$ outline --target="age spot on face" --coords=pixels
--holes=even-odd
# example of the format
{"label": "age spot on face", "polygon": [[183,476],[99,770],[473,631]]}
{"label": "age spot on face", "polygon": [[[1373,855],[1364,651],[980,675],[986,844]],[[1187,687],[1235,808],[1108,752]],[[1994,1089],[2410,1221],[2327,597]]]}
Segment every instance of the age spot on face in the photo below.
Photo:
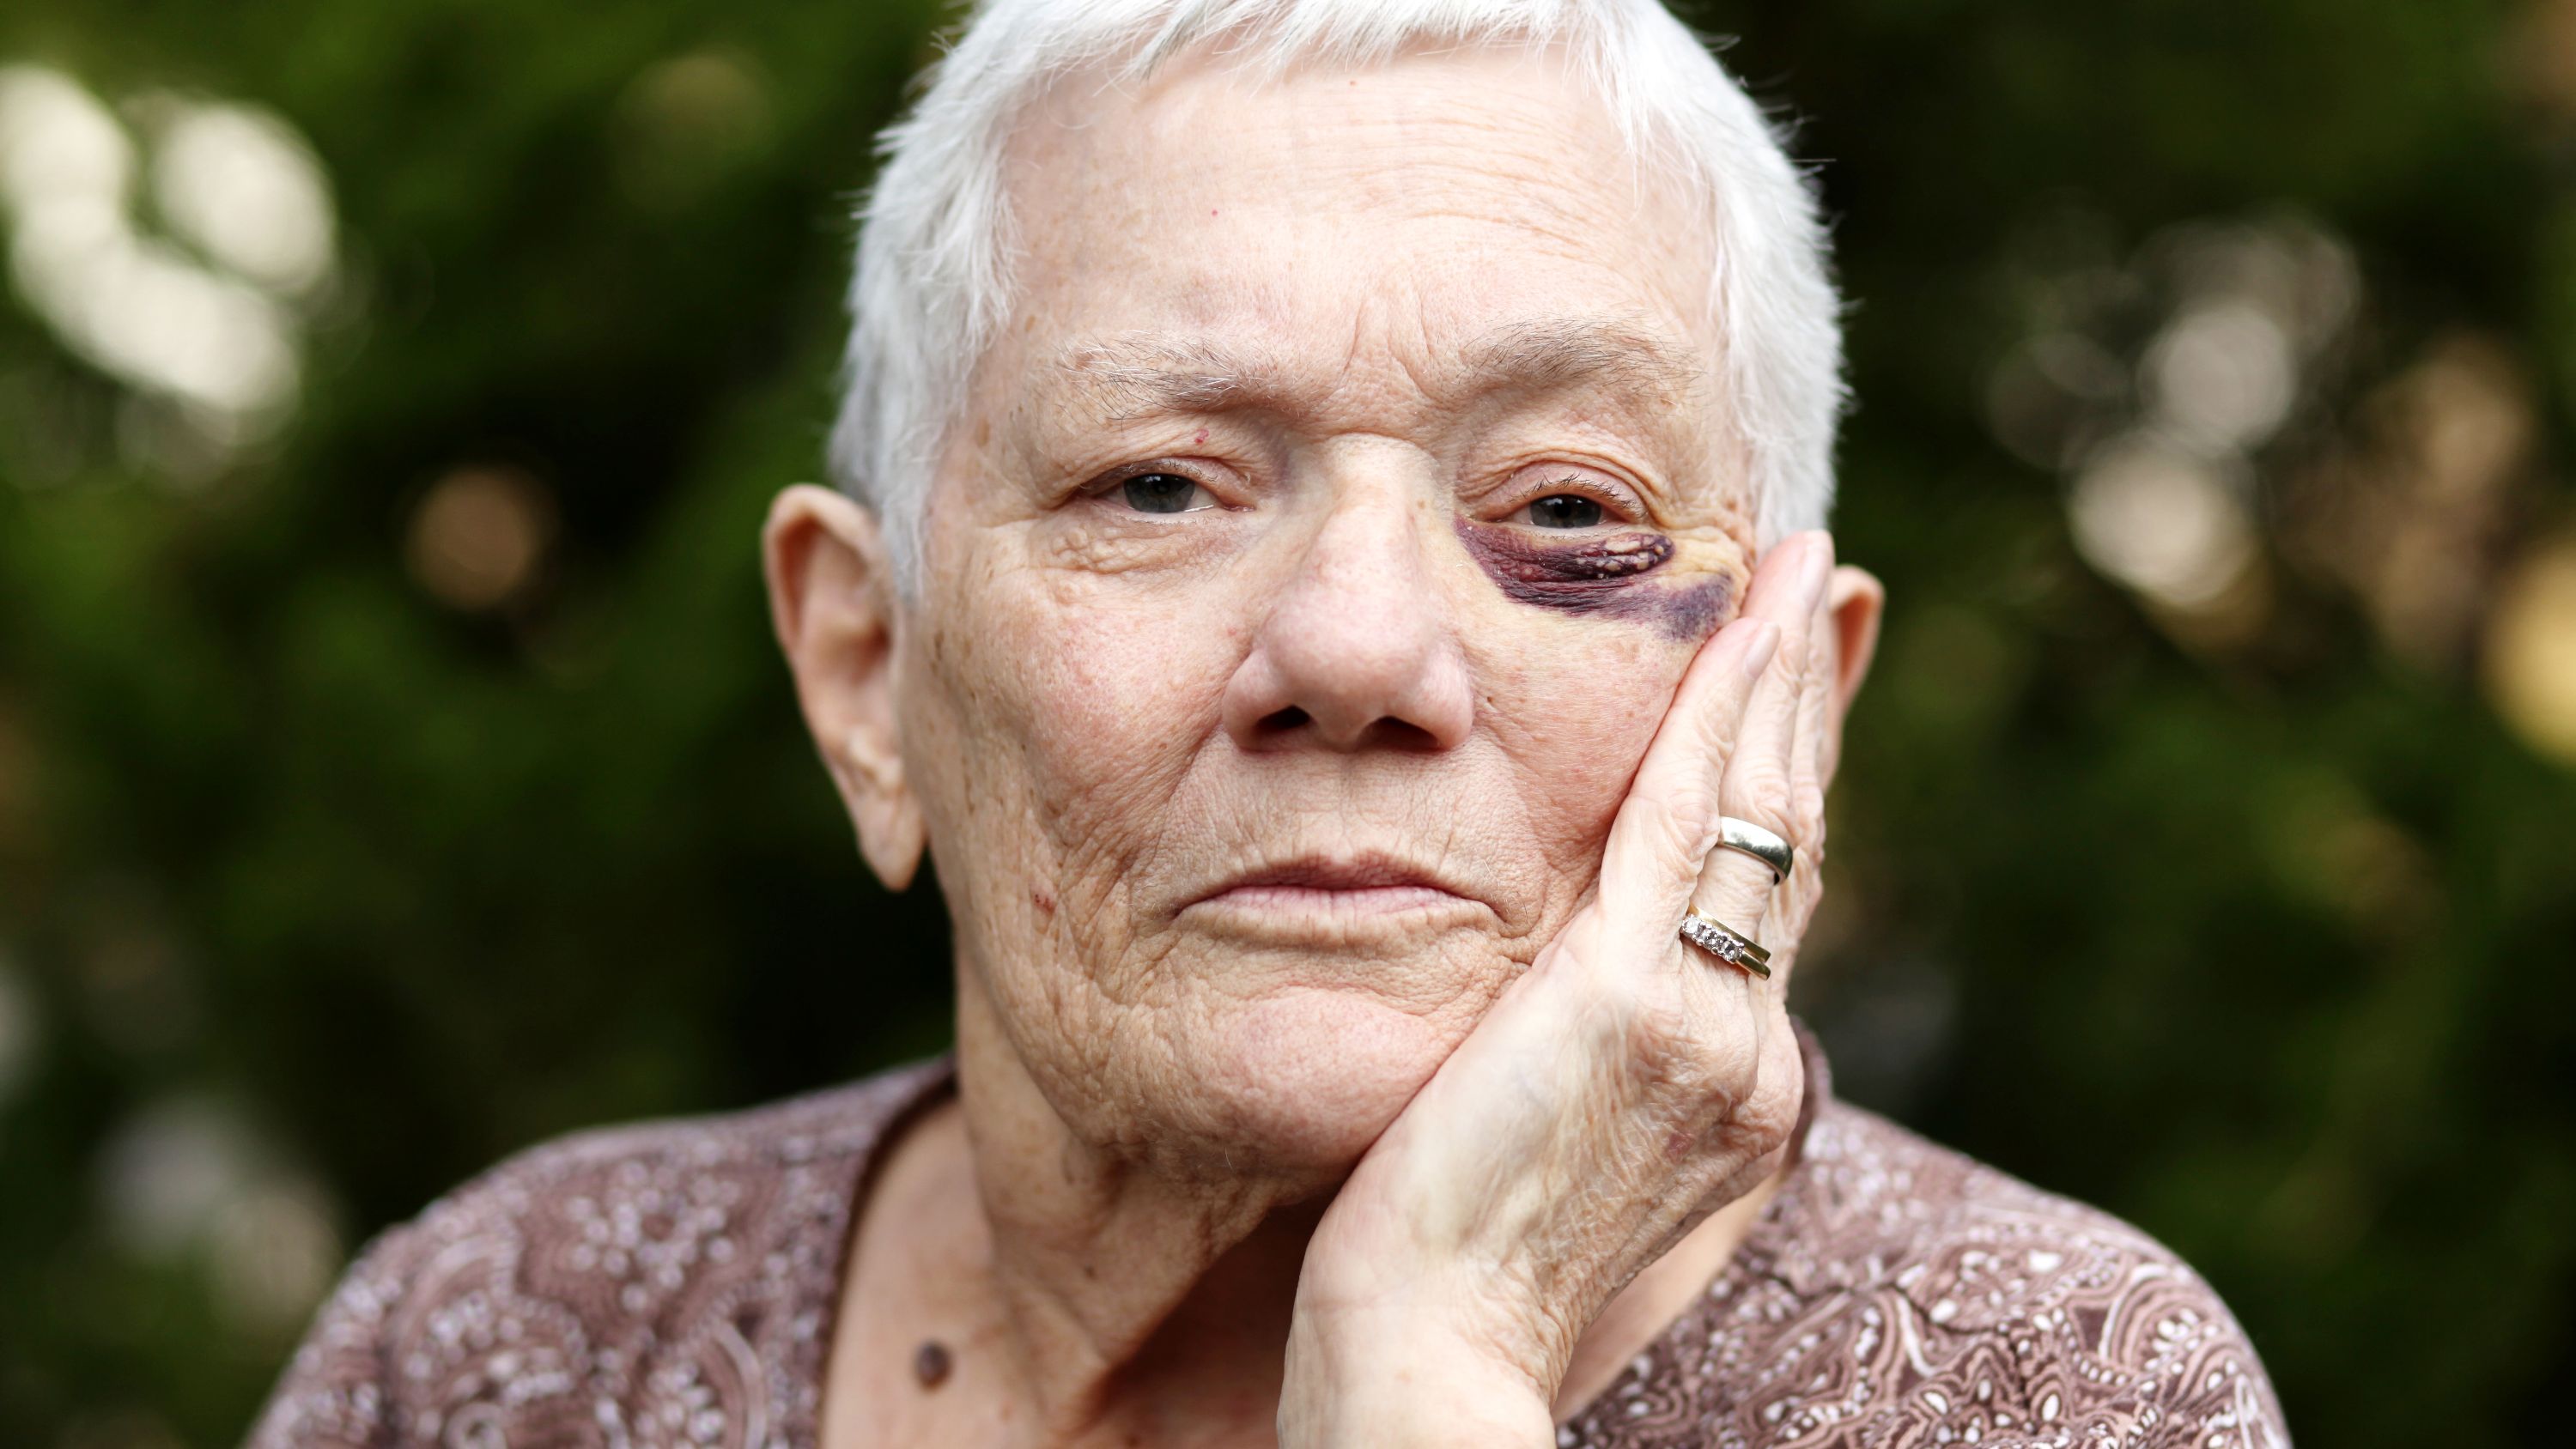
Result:
{"label": "age spot on face", "polygon": [[1533,539],[1524,530],[1458,518],[1454,527],[1472,557],[1505,595],[1517,601],[1573,615],[1653,622],[1674,640],[1703,640],[1716,626],[1732,591],[1724,577],[1707,578],[1677,587],[1661,586],[1649,576],[1675,556],[1673,540],[1659,534],[1638,532],[1552,544]]}

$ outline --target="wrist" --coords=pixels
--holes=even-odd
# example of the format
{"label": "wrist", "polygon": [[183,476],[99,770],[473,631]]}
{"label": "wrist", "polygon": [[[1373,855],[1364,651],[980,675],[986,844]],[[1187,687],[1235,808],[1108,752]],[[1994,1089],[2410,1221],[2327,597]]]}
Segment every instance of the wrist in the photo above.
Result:
{"label": "wrist", "polygon": [[1553,1449],[1552,1392],[1509,1356],[1473,1344],[1419,1319],[1360,1322],[1344,1317],[1328,1320],[1301,1312],[1292,1326],[1278,1420],[1281,1449],[1484,1449],[1512,1445]]}
{"label": "wrist", "polygon": [[1308,1246],[1296,1293],[1291,1345],[1302,1339],[1313,1363],[1337,1376],[1365,1374],[1391,1357],[1419,1357],[1473,1377],[1523,1386],[1543,1404],[1550,1400],[1589,1314],[1578,1315],[1566,1302],[1567,1281],[1548,1285],[1530,1280],[1526,1264],[1462,1243],[1454,1233],[1429,1246],[1412,1240],[1414,1224],[1387,1231],[1388,1214],[1361,1215],[1338,1200]]}

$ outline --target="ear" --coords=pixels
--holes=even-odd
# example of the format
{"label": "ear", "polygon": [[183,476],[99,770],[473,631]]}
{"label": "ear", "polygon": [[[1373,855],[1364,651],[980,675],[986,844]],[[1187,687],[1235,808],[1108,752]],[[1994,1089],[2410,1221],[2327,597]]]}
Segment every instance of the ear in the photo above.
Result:
{"label": "ear", "polygon": [[902,891],[913,879],[925,846],[926,822],[905,777],[896,699],[899,617],[883,538],[874,514],[842,493],[799,483],[782,491],[770,509],[762,534],[763,561],[774,630],[791,668],[805,720],[855,826],[864,858],[889,890]]}
{"label": "ear", "polygon": [[1836,566],[1828,588],[1829,640],[1833,653],[1833,677],[1825,750],[1822,760],[1823,777],[1829,784],[1838,766],[1845,719],[1874,658],[1884,606],[1884,586],[1869,572],[1853,566]]}
{"label": "ear", "polygon": [[1845,714],[1859,691],[1874,656],[1884,608],[1884,587],[1872,574],[1860,568],[1846,565],[1836,567],[1829,582],[1828,601],[1836,657],[1834,691],[1837,716]]}

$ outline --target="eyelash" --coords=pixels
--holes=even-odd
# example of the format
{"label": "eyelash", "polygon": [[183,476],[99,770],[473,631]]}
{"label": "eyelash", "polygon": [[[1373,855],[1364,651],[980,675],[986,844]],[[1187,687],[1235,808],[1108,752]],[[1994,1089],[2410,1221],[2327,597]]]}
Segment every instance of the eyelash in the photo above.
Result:
{"label": "eyelash", "polygon": [[1140,478],[1161,475],[1183,478],[1198,486],[1219,507],[1226,506],[1215,488],[1195,469],[1175,462],[1155,460],[1117,466],[1076,490],[1081,496],[1104,501],[1113,499],[1128,483]]}
{"label": "eyelash", "polygon": [[1599,503],[1621,523],[1632,526],[1643,518],[1642,510],[1634,498],[1624,491],[1574,474],[1567,474],[1522,491],[1511,506],[1510,513],[1515,514],[1548,497],[1566,494],[1587,498]]}

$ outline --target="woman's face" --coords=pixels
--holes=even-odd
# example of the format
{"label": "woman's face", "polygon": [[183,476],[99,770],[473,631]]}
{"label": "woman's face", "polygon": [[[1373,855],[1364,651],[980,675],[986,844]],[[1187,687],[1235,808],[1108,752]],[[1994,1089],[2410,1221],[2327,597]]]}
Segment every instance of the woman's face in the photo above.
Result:
{"label": "woman's face", "polygon": [[1006,174],[1017,245],[1016,305],[978,371],[930,499],[920,591],[898,628],[894,697],[905,769],[959,933],[970,1022],[981,1009],[1054,1110],[1084,1139],[1181,1169],[1325,1179],[1351,1163],[1560,926],[1590,885],[1609,818],[1694,649],[1736,609],[1753,542],[1740,462],[1707,373],[1707,239],[1682,205],[1650,193],[1600,104],[1544,55],[1478,52],[1266,82],[1180,67],[1139,91],[1070,84],[1019,129]]}

